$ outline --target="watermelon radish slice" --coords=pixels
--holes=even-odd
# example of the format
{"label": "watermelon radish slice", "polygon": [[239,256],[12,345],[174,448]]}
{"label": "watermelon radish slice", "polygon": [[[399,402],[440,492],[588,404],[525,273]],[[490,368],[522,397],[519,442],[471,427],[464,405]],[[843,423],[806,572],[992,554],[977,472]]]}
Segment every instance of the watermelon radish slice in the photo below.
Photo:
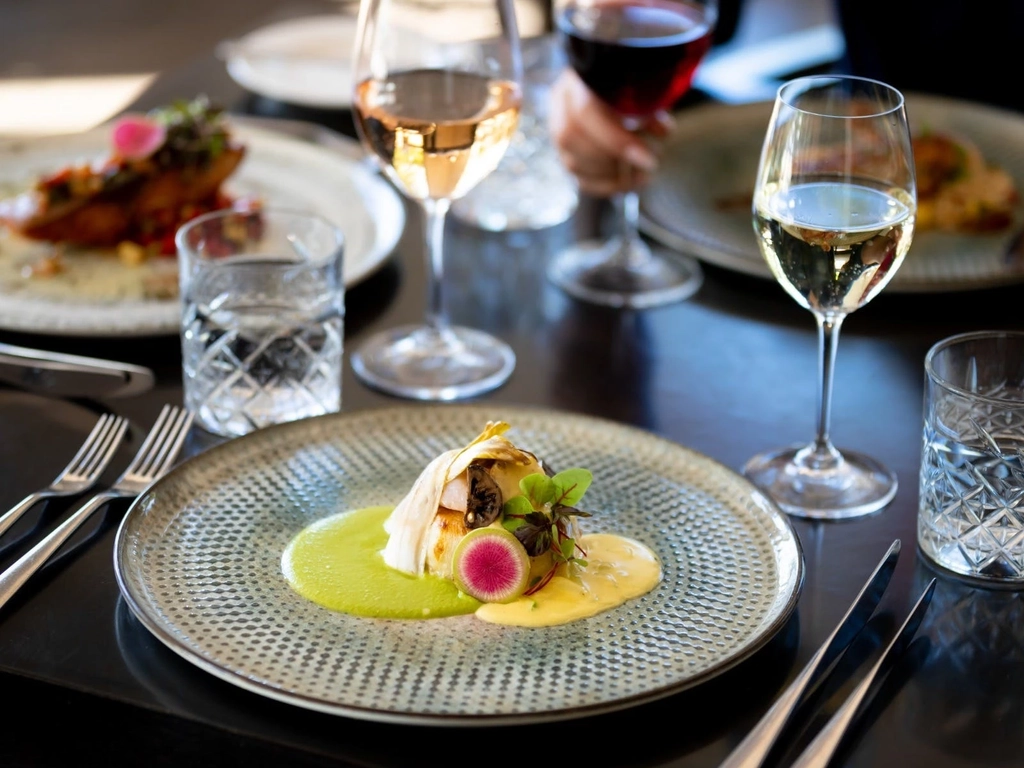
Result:
{"label": "watermelon radish slice", "polygon": [[143,159],[150,156],[162,146],[166,139],[166,129],[158,123],[143,116],[135,115],[126,115],[116,122],[112,131],[112,139],[115,151],[119,156],[125,159]]}
{"label": "watermelon radish slice", "polygon": [[453,554],[453,575],[456,586],[464,593],[480,601],[490,603],[508,603],[521,595],[527,588],[530,571],[530,559],[524,547],[511,532],[499,527],[485,527],[472,530],[457,545]]}

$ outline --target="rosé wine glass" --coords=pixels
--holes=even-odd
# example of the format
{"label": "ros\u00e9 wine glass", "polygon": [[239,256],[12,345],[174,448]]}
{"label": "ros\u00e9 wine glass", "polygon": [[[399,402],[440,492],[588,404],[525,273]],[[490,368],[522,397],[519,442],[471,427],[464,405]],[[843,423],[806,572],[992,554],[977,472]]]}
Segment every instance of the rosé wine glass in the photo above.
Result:
{"label": "ros\u00e9 wine glass", "polygon": [[465,195],[498,166],[517,128],[522,99],[522,57],[512,0],[495,0],[479,3],[470,12],[459,2],[431,3],[429,8],[383,0],[361,0],[357,26],[353,109],[358,136],[387,176],[423,213],[428,278],[426,319],[423,323],[389,329],[368,338],[351,356],[354,372],[365,384],[390,394],[419,400],[448,401],[477,395],[502,385],[514,371],[515,355],[507,344],[488,333],[449,323],[443,295],[443,237],[446,215],[453,202]]}

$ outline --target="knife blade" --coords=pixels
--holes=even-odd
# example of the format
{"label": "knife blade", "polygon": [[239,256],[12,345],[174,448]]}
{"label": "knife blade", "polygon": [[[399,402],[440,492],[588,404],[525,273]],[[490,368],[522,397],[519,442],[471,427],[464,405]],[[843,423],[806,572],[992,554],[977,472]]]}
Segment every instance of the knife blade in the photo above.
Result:
{"label": "knife blade", "polygon": [[0,343],[0,381],[28,391],[54,397],[121,398],[134,396],[151,389],[156,381],[153,371],[141,366],[89,357],[33,349]]}
{"label": "knife blade", "polygon": [[876,567],[839,623],[800,673],[780,696],[757,724],[721,764],[719,768],[760,768],[764,762],[803,695],[830,667],[846,649],[870,618],[885,592],[896,566],[901,546],[900,540],[896,539]]}
{"label": "knife blade", "polygon": [[886,674],[896,661],[905,651],[917,632],[931,601],[936,582],[933,577],[924,590],[897,633],[868,673],[793,764],[790,768],[826,768],[877,677]]}

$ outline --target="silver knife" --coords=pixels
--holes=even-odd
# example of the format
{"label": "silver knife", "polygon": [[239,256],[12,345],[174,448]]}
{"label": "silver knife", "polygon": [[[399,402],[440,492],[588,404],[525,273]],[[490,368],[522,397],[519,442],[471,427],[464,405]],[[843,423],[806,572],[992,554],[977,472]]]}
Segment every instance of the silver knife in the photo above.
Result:
{"label": "silver knife", "polygon": [[933,577],[919,598],[898,632],[869,672],[794,763],[790,768],[826,768],[869,691],[876,677],[881,673],[885,673],[906,650],[920,626],[931,600],[936,581]]}
{"label": "silver knife", "polygon": [[5,382],[21,389],[56,397],[107,398],[131,397],[151,389],[156,381],[153,371],[145,367],[95,358],[33,349],[0,343],[0,382]]}
{"label": "silver knife", "polygon": [[806,690],[821,676],[848,646],[870,618],[886,589],[896,566],[902,542],[897,538],[885,554],[840,622],[804,668],[756,725],[725,760],[719,768],[758,768],[762,765]]}

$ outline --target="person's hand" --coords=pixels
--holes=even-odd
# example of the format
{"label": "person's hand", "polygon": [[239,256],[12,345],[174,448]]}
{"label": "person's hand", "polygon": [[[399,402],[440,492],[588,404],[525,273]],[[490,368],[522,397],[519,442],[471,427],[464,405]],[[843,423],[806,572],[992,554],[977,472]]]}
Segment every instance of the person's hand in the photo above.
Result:
{"label": "person's hand", "polygon": [[552,139],[567,170],[575,176],[582,192],[598,197],[606,197],[638,188],[647,182],[658,165],[656,146],[648,137],[664,137],[672,130],[672,118],[666,113],[659,113],[645,121],[635,133],[624,127],[621,117],[590,90],[571,69],[565,69],[552,86],[549,121]]}

